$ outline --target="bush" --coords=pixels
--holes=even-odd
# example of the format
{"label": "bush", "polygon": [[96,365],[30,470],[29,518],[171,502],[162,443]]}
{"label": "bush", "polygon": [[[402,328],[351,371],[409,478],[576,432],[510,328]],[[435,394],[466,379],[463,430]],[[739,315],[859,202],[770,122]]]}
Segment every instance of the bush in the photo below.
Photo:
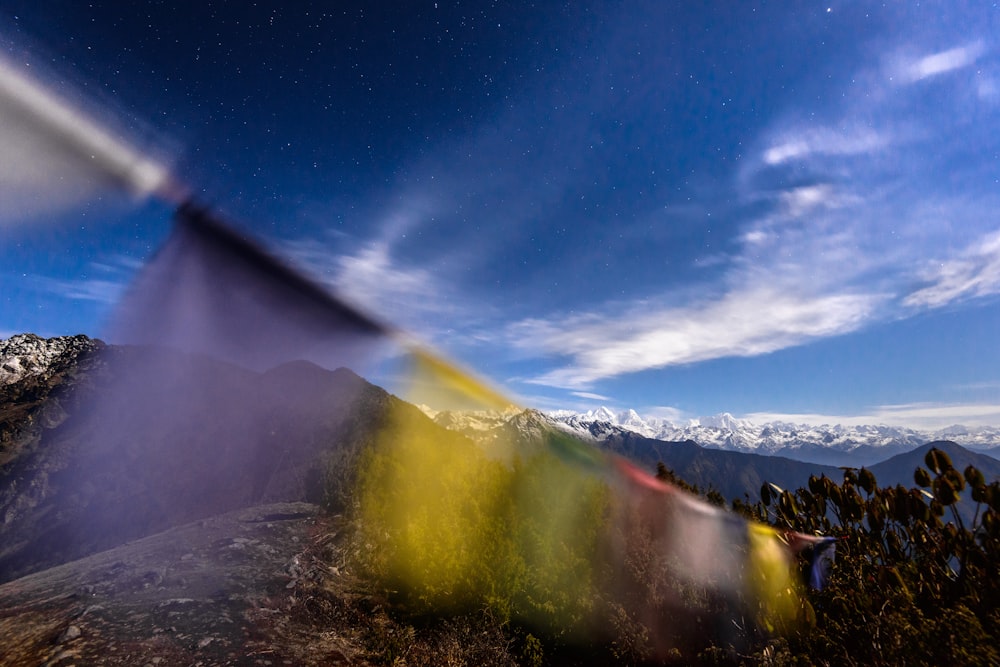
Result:
{"label": "bush", "polygon": [[[839,537],[837,561],[825,590],[812,593],[810,601],[816,619],[814,627],[790,633],[788,648],[793,654],[818,664],[870,665],[879,664],[943,664],[1000,665],[1000,624],[997,612],[1000,584],[996,569],[1000,559],[1000,483],[986,484],[982,474],[971,466],[959,474],[945,453],[933,448],[926,456],[927,469],[917,468],[913,479],[921,488],[879,488],[873,475],[866,469],[846,471],[840,485],[825,477],[811,478],[807,489],[782,493],[753,509],[768,516],[777,525],[805,532],[819,531]],[[966,526],[957,504],[975,501],[972,523]],[[968,486],[969,500],[959,499]]]}

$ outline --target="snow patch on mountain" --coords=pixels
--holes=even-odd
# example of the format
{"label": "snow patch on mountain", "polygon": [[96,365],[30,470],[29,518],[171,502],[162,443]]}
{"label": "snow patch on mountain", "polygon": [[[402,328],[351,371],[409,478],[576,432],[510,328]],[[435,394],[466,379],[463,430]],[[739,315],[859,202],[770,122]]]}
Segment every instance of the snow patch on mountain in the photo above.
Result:
{"label": "snow patch on mountain", "polygon": [[28,377],[48,375],[59,370],[61,366],[72,362],[82,354],[98,348],[102,343],[83,335],[55,337],[46,339],[32,333],[14,335],[5,340],[0,340],[0,386],[12,385]]}
{"label": "snow patch on mountain", "polygon": [[634,410],[615,412],[606,407],[581,413],[563,411],[548,413],[553,420],[588,438],[600,439],[622,428],[648,438],[667,441],[681,441],[692,440],[705,447],[733,451],[785,456],[807,460],[824,460],[824,452],[856,453],[862,465],[868,459],[879,460],[936,440],[950,440],[968,448],[1000,455],[1000,427],[973,428],[957,425],[938,431],[925,431],[882,425],[845,426],[841,425],[814,426],[781,422],[757,424],[726,413],[689,420],[683,423],[657,418],[643,418]]}

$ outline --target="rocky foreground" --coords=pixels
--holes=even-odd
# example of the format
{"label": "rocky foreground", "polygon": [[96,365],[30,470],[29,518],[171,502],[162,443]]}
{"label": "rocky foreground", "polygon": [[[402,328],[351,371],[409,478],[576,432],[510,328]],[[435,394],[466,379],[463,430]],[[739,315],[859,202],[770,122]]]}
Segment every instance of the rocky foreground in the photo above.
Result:
{"label": "rocky foreground", "polygon": [[293,502],[248,509],[186,525],[120,547],[0,585],[0,632],[4,637],[0,663],[30,665],[85,664],[132,665],[223,664],[249,660],[261,664],[336,664],[349,661],[359,652],[350,639],[330,632],[309,637],[308,651],[284,634],[288,629],[287,614],[297,602],[296,594],[322,580],[334,582],[335,565],[324,565],[321,571],[311,559],[314,542],[336,538],[333,527],[317,518],[316,506]]}
{"label": "rocky foreground", "polygon": [[341,517],[326,515],[309,503],[281,503],[245,509],[183,526],[0,585],[0,665],[74,665],[142,666],[147,665],[453,665],[512,664],[503,632],[477,619],[459,619],[416,626],[397,620],[384,596],[367,589],[351,572],[347,564],[347,531]]}

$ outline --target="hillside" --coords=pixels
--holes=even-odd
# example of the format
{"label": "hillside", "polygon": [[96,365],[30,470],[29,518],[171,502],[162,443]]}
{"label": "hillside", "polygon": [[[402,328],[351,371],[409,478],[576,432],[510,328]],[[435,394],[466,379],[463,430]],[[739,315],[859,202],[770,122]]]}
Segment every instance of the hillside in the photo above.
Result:
{"label": "hillside", "polygon": [[647,469],[655,470],[658,462],[662,462],[680,478],[706,491],[715,490],[728,500],[749,498],[752,502],[759,498],[761,485],[768,481],[783,488],[794,489],[805,485],[810,475],[826,475],[837,480],[842,470],[835,467],[806,463],[782,457],[708,449],[692,441],[680,442],[666,442],[627,434],[613,436],[603,441],[601,446],[643,464]]}
{"label": "hillside", "polygon": [[982,472],[987,482],[1000,479],[1000,461],[990,456],[970,450],[954,442],[945,440],[931,442],[909,452],[903,453],[869,467],[869,469],[876,477],[880,486],[902,485],[908,488],[914,484],[914,470],[918,467],[926,467],[925,456],[930,449],[937,448],[948,455],[956,469],[963,470],[970,464]]}
{"label": "hillside", "polygon": [[81,356],[78,366],[42,376],[31,375],[2,387],[6,401],[0,405],[0,433],[7,433],[0,475],[0,581],[4,581],[198,519],[262,503],[304,500],[333,507],[341,505],[355,455],[388,404],[399,401],[345,369],[328,371],[304,362],[293,362],[260,374],[209,359],[144,348],[102,347]]}

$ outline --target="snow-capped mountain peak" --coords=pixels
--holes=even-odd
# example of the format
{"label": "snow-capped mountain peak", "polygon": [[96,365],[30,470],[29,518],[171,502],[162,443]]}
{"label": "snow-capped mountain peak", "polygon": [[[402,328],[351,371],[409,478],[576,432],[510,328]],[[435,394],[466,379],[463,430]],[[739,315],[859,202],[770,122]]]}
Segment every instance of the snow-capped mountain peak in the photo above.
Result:
{"label": "snow-capped mountain peak", "polygon": [[594,411],[589,411],[586,413],[591,421],[598,421],[612,423],[616,423],[617,419],[616,414],[606,407],[602,406]]}
{"label": "snow-capped mountain peak", "polygon": [[0,386],[16,383],[27,377],[46,375],[55,371],[62,364],[69,363],[79,355],[97,348],[104,344],[100,341],[82,335],[45,338],[28,333],[14,335],[5,340],[0,340]]}
{"label": "snow-capped mountain peak", "polygon": [[749,422],[737,419],[727,412],[716,415],[705,417],[701,417],[696,420],[697,425],[708,428],[714,428],[727,431],[736,431],[745,426],[750,426]]}
{"label": "snow-capped mountain peak", "polygon": [[704,447],[772,455],[839,465],[867,465],[935,440],[948,439],[968,448],[1000,455],[1000,428],[990,427],[972,428],[956,425],[934,432],[881,425],[844,426],[838,425],[815,426],[777,422],[759,424],[725,413],[693,419],[682,424],[663,419],[644,418],[632,409],[615,412],[605,406],[595,410],[574,414],[563,411],[548,414],[550,418],[566,427],[592,439],[606,437],[618,429],[630,431],[648,438],[669,441],[693,440]]}

